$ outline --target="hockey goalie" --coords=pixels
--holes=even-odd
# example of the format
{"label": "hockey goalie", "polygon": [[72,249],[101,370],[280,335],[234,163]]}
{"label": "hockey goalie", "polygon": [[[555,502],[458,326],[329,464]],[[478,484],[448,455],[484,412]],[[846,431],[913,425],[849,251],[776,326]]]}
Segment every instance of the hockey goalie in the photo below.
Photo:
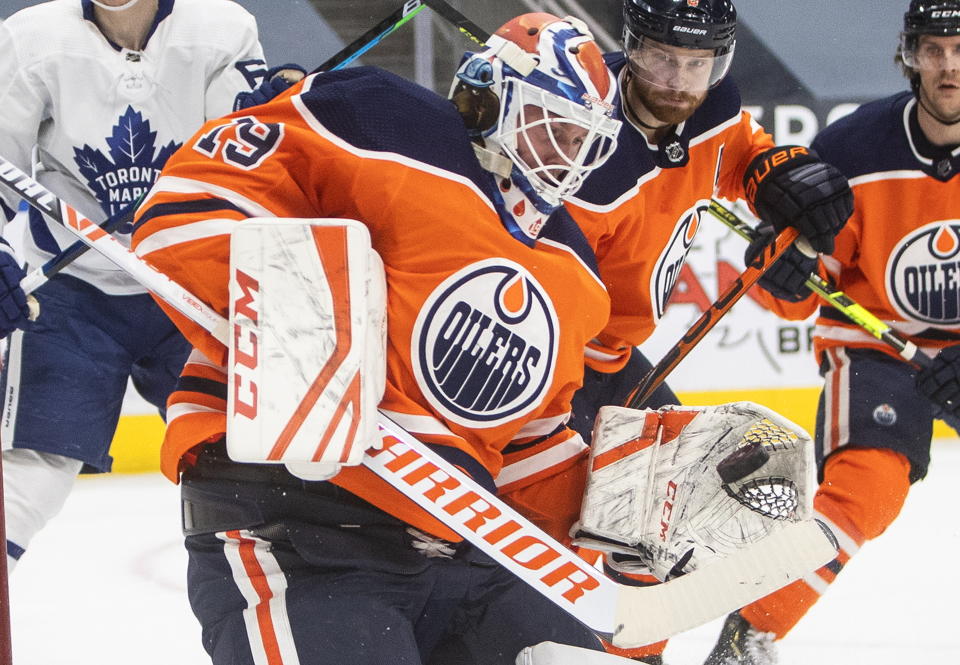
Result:
{"label": "hockey goalie", "polygon": [[619,572],[652,574],[662,582],[707,565],[713,560],[764,539],[782,524],[813,520],[812,496],[816,483],[812,441],[803,429],[766,408],[746,401],[707,407],[665,407],[659,410],[639,410],[608,406],[601,409],[595,424],[588,479],[579,522],[573,528],[574,544],[606,553],[607,564]]}

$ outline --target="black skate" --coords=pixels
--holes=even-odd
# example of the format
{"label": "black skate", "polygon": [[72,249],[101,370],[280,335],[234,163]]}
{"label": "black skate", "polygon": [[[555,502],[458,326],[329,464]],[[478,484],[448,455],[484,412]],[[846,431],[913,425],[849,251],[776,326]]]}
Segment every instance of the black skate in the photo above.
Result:
{"label": "black skate", "polygon": [[757,630],[736,611],[727,616],[716,645],[704,662],[704,665],[776,665],[777,661],[774,634],[761,632]]}

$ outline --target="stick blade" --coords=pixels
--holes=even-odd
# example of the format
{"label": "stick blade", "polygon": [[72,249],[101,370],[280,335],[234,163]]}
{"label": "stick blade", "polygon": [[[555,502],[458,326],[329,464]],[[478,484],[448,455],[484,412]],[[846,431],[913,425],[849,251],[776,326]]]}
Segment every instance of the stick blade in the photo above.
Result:
{"label": "stick blade", "polygon": [[775,591],[826,564],[836,556],[838,549],[836,538],[821,522],[814,520],[785,525],[763,540],[709,565],[662,584],[646,587],[621,587],[617,616],[618,629],[611,641],[616,647],[633,648],[657,642],[725,615]]}

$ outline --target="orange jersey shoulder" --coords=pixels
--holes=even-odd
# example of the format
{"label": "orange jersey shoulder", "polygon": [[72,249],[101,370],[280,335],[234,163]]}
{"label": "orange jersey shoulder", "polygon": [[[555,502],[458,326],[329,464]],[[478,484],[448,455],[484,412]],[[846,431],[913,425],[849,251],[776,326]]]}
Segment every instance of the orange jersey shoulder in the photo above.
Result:
{"label": "orange jersey shoulder", "polygon": [[663,314],[673,288],[701,223],[713,223],[706,210],[712,197],[741,198],[743,173],[754,156],[773,146],[772,140],[739,106],[739,96],[727,85],[713,91],[704,104],[676,135],[659,146],[649,144],[640,131],[625,122],[615,156],[591,177],[568,207],[595,249],[600,271],[611,298],[611,318],[599,339],[587,351],[592,362],[599,370],[603,364],[624,362],[630,346],[640,344],[651,334]]}

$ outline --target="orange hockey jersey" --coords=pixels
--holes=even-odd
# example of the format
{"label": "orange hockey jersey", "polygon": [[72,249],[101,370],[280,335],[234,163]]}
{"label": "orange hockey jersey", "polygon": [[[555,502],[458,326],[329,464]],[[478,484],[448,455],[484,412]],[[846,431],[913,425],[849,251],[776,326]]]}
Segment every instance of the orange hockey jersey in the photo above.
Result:
{"label": "orange hockey jersey", "polygon": [[[828,276],[838,288],[932,355],[943,346],[960,342],[960,184],[956,175],[960,170],[960,150],[934,146],[928,142],[918,126],[915,99],[911,93],[901,93],[866,105],[824,129],[811,145],[821,158],[837,167],[849,180],[856,201],[853,214],[837,238],[835,252],[821,260]],[[838,311],[823,305],[816,323],[814,342],[818,356],[833,346],[874,348],[896,356],[896,352],[849,321]],[[815,312],[819,303],[815,295],[793,305],[767,297],[770,307],[786,318],[803,319]]]}
{"label": "orange hockey jersey", "polygon": [[[743,173],[754,156],[774,146],[771,138],[741,107],[739,92],[729,77],[709,93],[701,108],[658,146],[649,144],[644,135],[625,120],[614,155],[590,177],[567,206],[596,250],[601,275],[611,297],[611,319],[601,335],[587,349],[587,363],[599,371],[615,371],[626,362],[630,348],[647,340],[662,316],[686,256],[694,241],[700,222],[715,223],[703,218],[712,197],[743,198]],[[624,55],[608,55],[608,65],[617,73],[623,72]]]}
{"label": "orange hockey jersey", "polygon": [[[247,217],[348,218],[365,222],[386,268],[388,310],[387,385],[381,408],[399,424],[489,486],[502,467],[502,451],[509,443],[541,439],[583,450],[579,436],[564,427],[571,397],[581,382],[584,345],[599,332],[608,318],[609,302],[587,241],[567,214],[552,218],[534,243],[497,214],[497,182],[478,163],[454,105],[430,92],[376,68],[356,68],[314,76],[269,104],[210,123],[171,158],[139,214],[134,240],[136,252],[226,316],[228,309],[229,232]],[[221,437],[225,430],[225,349],[197,326],[170,312],[197,349],[169,403],[169,423],[162,454],[163,472],[174,481],[196,445]],[[363,467],[349,467],[332,481],[413,525],[454,541],[460,539]]]}

